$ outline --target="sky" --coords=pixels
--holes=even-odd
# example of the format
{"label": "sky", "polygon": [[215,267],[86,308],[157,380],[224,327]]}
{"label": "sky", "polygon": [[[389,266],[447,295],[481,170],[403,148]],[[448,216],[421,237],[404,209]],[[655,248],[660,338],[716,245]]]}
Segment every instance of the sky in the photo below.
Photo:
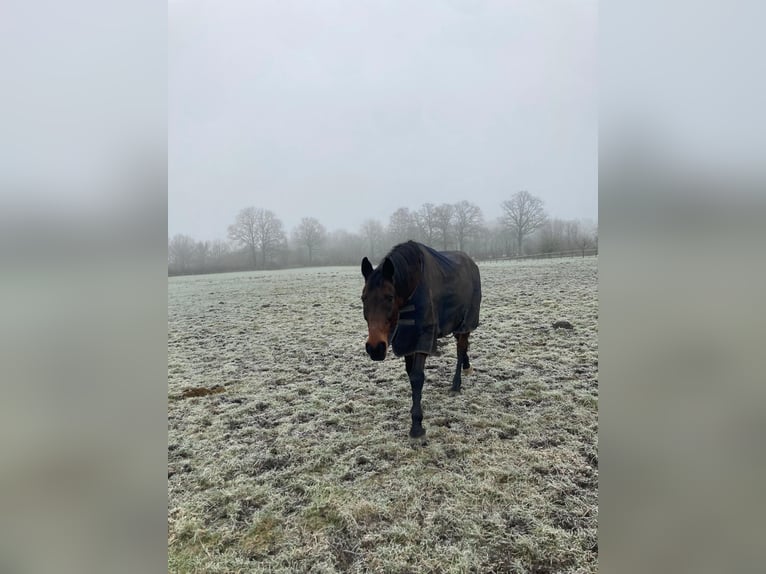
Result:
{"label": "sky", "polygon": [[256,0],[198,1],[176,0],[168,3],[168,236],[181,232],[202,240],[223,239],[240,208],[252,206],[273,210],[290,232],[303,217],[315,217],[329,230],[357,231],[364,219],[375,218],[385,224],[394,209],[467,200],[477,204],[490,222],[501,215],[500,204],[522,188],[541,198],[551,217],[597,219],[598,204],[597,3],[592,1],[376,0]]}

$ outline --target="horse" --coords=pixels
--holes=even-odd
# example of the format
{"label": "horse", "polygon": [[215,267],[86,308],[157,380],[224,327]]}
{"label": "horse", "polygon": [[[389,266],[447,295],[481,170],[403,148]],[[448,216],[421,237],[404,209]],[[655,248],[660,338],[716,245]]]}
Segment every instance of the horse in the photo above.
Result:
{"label": "horse", "polygon": [[366,352],[374,362],[385,359],[389,345],[395,355],[405,359],[405,368],[411,384],[412,398],[410,439],[425,441],[426,430],[422,425],[421,399],[426,358],[436,352],[437,338],[455,335],[457,348],[457,363],[451,386],[451,394],[460,393],[463,375],[473,373],[468,354],[468,337],[478,327],[481,298],[481,284],[478,266],[468,255],[460,251],[437,251],[421,243],[410,241],[395,246],[375,269],[366,256],[362,259],[361,270],[365,282],[362,293],[363,314],[368,326],[368,338],[365,345]]}

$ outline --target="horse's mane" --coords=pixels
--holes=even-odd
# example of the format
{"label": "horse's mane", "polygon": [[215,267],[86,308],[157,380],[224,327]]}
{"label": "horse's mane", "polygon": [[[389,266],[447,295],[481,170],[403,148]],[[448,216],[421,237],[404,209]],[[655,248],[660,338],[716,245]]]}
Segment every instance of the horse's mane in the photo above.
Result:
{"label": "horse's mane", "polygon": [[413,241],[409,241],[394,246],[388,254],[381,260],[381,265],[387,257],[391,260],[394,266],[394,285],[398,295],[408,296],[411,295],[420,280],[422,273],[422,267],[423,255],[419,245]]}

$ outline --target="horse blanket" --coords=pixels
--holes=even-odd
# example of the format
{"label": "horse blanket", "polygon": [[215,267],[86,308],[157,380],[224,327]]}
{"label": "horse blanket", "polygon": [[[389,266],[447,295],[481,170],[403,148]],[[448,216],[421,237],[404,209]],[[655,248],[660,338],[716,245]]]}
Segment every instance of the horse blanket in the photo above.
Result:
{"label": "horse blanket", "polygon": [[[389,336],[389,342],[396,357],[416,353],[435,354],[437,338],[455,334],[472,332],[478,326],[481,297],[481,287],[478,267],[465,253],[457,251],[439,252],[423,244],[413,243],[421,252],[421,278],[411,296],[399,310],[397,326]],[[397,267],[395,249],[389,256]]]}

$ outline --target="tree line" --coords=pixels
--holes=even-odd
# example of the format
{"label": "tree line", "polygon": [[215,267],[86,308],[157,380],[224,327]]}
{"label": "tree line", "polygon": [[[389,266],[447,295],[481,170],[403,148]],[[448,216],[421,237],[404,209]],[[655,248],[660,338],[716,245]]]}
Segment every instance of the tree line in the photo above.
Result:
{"label": "tree line", "polygon": [[501,203],[501,216],[491,221],[486,221],[480,208],[469,201],[439,204],[425,203],[415,210],[404,207],[396,208],[385,225],[377,219],[366,219],[354,233],[344,230],[328,231],[316,218],[306,217],[288,234],[278,216],[270,210],[254,207],[243,208],[228,229],[228,240],[199,241],[187,235],[178,234],[168,240],[168,274],[184,274],[279,268],[312,265],[356,265],[365,255],[376,261],[397,244],[412,239],[442,250],[456,249],[466,252],[480,260],[528,254],[590,249],[597,246],[597,228],[585,221],[553,219],[548,217],[542,200],[526,191],[519,191],[508,200]]}

